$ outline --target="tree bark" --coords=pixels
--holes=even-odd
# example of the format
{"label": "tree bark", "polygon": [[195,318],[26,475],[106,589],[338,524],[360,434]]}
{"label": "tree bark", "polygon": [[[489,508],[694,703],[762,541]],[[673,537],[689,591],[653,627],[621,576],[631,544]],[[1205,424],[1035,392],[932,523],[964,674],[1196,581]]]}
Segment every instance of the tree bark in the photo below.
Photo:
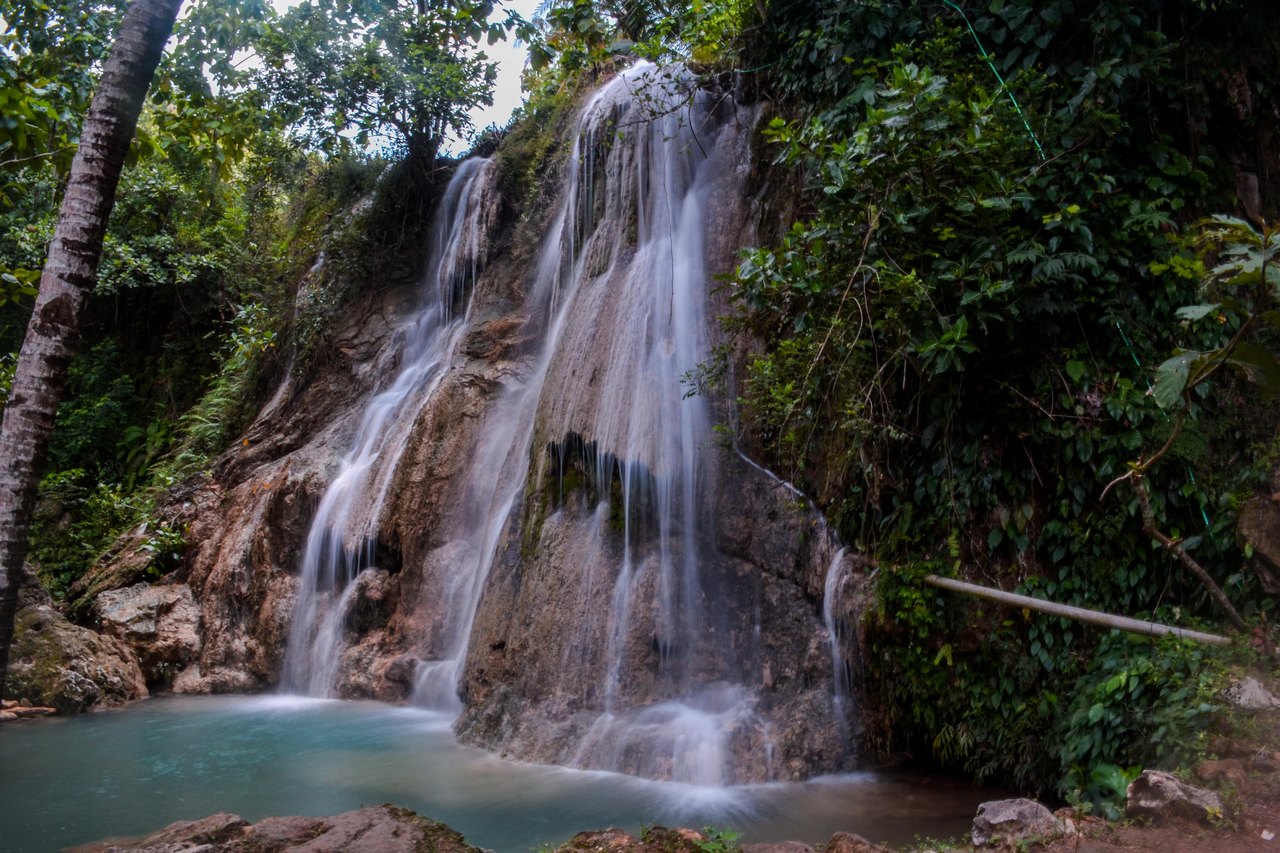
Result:
{"label": "tree bark", "polygon": [[123,19],[87,115],[42,275],[34,310],[26,332],[0,430],[0,697],[4,692],[4,682],[30,521],[44,460],[71,359],[78,350],[80,328],[87,297],[96,282],[104,235],[121,173],[145,98],[182,0],[133,0]]}

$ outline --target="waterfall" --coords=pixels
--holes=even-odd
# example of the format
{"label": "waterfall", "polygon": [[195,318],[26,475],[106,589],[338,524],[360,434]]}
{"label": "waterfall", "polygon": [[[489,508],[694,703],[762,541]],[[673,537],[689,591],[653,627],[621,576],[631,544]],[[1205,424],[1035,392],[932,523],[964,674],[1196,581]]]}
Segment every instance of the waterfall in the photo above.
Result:
{"label": "waterfall", "polygon": [[[849,686],[831,671],[817,594],[832,554],[826,529],[790,488],[716,438],[712,398],[686,393],[685,379],[710,358],[715,326],[708,258],[714,247],[723,270],[739,244],[715,228],[743,213],[743,174],[755,112],[699,87],[688,72],[641,63],[620,73],[591,96],[579,112],[554,209],[528,212],[515,234],[537,231],[536,245],[516,247],[522,263],[487,263],[478,210],[492,166],[485,160],[463,163],[438,212],[427,301],[405,341],[401,372],[370,404],[309,529],[282,681],[286,689],[329,696],[358,669],[371,687],[456,716],[458,738],[526,759],[709,785],[791,778],[849,767],[851,753],[839,719]],[[352,619],[368,586],[395,587],[395,613],[384,627],[369,629]],[[398,548],[403,565],[392,582],[377,570],[381,552]]]}
{"label": "waterfall", "polygon": [[[714,471],[707,463],[712,423],[705,396],[686,397],[680,379],[709,356],[706,264],[703,244],[709,188],[707,158],[719,126],[710,116],[710,97],[676,74],[643,65],[619,76],[599,93],[584,113],[577,170],[568,189],[572,216],[560,245],[575,255],[567,308],[575,327],[555,353],[557,382],[545,389],[541,419],[548,439],[561,442],[557,475],[562,489],[566,459],[585,468],[598,502],[620,502],[622,551],[608,603],[605,651],[599,677],[603,708],[576,748],[571,763],[657,775],[703,784],[722,784],[726,779],[725,743],[736,720],[747,713],[746,690],[726,683],[700,684],[695,670],[704,614],[700,560]],[[627,697],[628,640],[637,629],[651,634],[658,650],[659,678],[669,683],[664,702]],[[603,175],[605,199],[596,200],[597,168]],[[572,435],[585,438],[575,460]]]}
{"label": "waterfall", "polygon": [[[698,90],[687,73],[641,64],[619,75],[595,94],[583,109],[567,171],[564,201],[544,239],[528,308],[547,319],[542,351],[521,390],[509,399],[512,410],[492,422],[522,424],[508,484],[511,507],[521,509],[521,536],[537,544],[529,560],[560,576],[568,594],[605,604],[604,610],[563,629],[554,689],[540,689],[547,712],[574,718],[571,730],[557,736],[556,761],[714,786],[735,780],[730,741],[753,740],[769,759],[773,739],[768,722],[755,714],[756,693],[737,679],[742,669],[733,648],[706,642],[709,634],[730,634],[708,620],[714,605],[701,573],[713,527],[708,517],[717,473],[708,399],[686,394],[681,380],[710,355],[706,234],[718,135],[737,131],[709,93]],[[550,480],[555,497],[539,531],[520,495]],[[636,636],[652,637],[640,651],[656,659],[653,690],[635,690]],[[574,478],[590,492],[580,518],[565,509]],[[562,530],[572,544],[555,545],[551,530]],[[563,558],[550,554],[560,545],[568,552]]]}
{"label": "waterfall", "polygon": [[837,715],[843,717],[850,698],[850,681],[847,662],[841,645],[842,633],[836,614],[837,603],[842,591],[844,581],[847,580],[846,549],[841,547],[836,553],[828,569],[824,583],[823,606],[823,618],[829,640],[833,681],[833,701]]}
{"label": "waterfall", "polygon": [[483,236],[477,216],[486,181],[492,170],[492,161],[477,159],[462,163],[446,189],[435,218],[425,284],[425,303],[405,332],[401,370],[389,387],[375,396],[364,411],[351,446],[319,504],[305,541],[295,611],[288,639],[282,677],[283,689],[321,697],[333,694],[343,649],[344,625],[356,586],[353,581],[363,572],[377,567],[378,522],[392,474],[405,448],[416,413],[436,387],[465,324],[465,310],[482,260]]}

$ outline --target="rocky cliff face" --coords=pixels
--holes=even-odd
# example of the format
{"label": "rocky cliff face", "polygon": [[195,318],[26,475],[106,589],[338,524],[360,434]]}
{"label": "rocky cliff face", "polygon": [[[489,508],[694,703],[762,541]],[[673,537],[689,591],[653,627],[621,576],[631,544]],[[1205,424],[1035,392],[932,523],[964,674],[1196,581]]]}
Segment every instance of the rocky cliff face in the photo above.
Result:
{"label": "rocky cliff face", "polygon": [[[334,534],[361,549],[350,580],[306,590],[336,633],[334,660],[321,670],[324,691],[457,709],[463,739],[516,757],[709,783],[791,779],[852,766],[857,756],[856,696],[840,698],[832,660],[857,668],[856,632],[841,632],[837,656],[822,614],[828,573],[842,567],[823,521],[787,486],[750,463],[711,429],[728,414],[728,398],[687,397],[681,380],[721,337],[715,317],[724,307],[707,285],[752,238],[750,142],[755,113],[728,97],[694,92],[682,77],[647,82],[634,73],[591,98],[566,162],[545,172],[564,176],[558,204],[524,213],[490,197],[469,226],[485,233],[465,293],[455,294],[464,316],[429,389],[406,410],[403,449],[379,481],[379,504]],[[177,692],[261,691],[279,682],[291,630],[318,649],[319,626],[298,632],[299,571],[317,510],[343,464],[368,404],[400,371],[406,331],[420,315],[421,292],[368,290],[336,335],[338,358],[301,386],[287,380],[207,483],[180,498],[192,545],[180,587],[97,595],[97,612],[112,632],[135,646],[151,670],[180,669],[172,683]],[[866,584],[854,572],[835,608],[848,615],[865,606]],[[667,100],[658,108],[632,93],[646,89]]]}

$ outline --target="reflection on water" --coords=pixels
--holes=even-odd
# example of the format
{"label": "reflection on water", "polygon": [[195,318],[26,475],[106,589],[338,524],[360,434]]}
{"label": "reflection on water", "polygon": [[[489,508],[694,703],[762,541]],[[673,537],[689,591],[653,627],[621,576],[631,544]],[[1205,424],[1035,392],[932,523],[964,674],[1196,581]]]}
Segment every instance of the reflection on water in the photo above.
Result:
{"label": "reflection on water", "polygon": [[713,826],[742,832],[744,842],[792,839],[818,844],[840,829],[894,844],[966,832],[977,804],[992,793],[937,778],[904,774],[854,774],[804,783],[715,788],[648,781],[620,775],[516,763],[456,744],[446,715],[373,703],[274,696],[151,699],[117,712],[4,726],[0,739],[0,851],[48,851],[105,837],[145,834],[176,820],[199,818],[223,810],[251,820],[286,814],[325,815],[386,801],[407,807],[457,828],[474,844],[503,853],[519,853],[564,840],[577,831],[615,826],[635,830],[642,824]]}

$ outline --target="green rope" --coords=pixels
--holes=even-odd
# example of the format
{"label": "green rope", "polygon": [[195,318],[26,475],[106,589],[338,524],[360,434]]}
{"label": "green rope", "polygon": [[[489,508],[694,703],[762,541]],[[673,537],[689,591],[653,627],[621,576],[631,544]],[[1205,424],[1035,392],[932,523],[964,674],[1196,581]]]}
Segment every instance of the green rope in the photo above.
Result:
{"label": "green rope", "polygon": [[783,61],[781,58],[765,64],[747,69],[734,69],[739,73],[745,74],[754,73],[769,68]]}
{"label": "green rope", "polygon": [[1126,334],[1119,321],[1115,321],[1116,327],[1130,354],[1132,359],[1137,367],[1141,369],[1142,365],[1136,353],[1134,346]]}
{"label": "green rope", "polygon": [[982,57],[988,64],[1003,90],[1013,105],[1042,160],[1047,160],[1047,157],[1021,106],[996,67],[991,57],[985,49],[965,12],[951,0],[943,0],[944,3],[957,11],[964,21]]}
{"label": "green rope", "polygon": [[[1114,321],[1116,328],[1125,344],[1136,366],[1141,370],[1142,364],[1131,341],[1118,320]],[[1213,539],[1212,524],[1203,503],[1197,501],[1202,517],[1211,540]],[[1189,463],[1185,463],[1188,477],[1191,484],[1196,485],[1194,472]],[[1161,408],[1161,412],[1168,421],[1169,415]],[[1153,387],[1149,379],[1147,385],[1149,390]]]}

